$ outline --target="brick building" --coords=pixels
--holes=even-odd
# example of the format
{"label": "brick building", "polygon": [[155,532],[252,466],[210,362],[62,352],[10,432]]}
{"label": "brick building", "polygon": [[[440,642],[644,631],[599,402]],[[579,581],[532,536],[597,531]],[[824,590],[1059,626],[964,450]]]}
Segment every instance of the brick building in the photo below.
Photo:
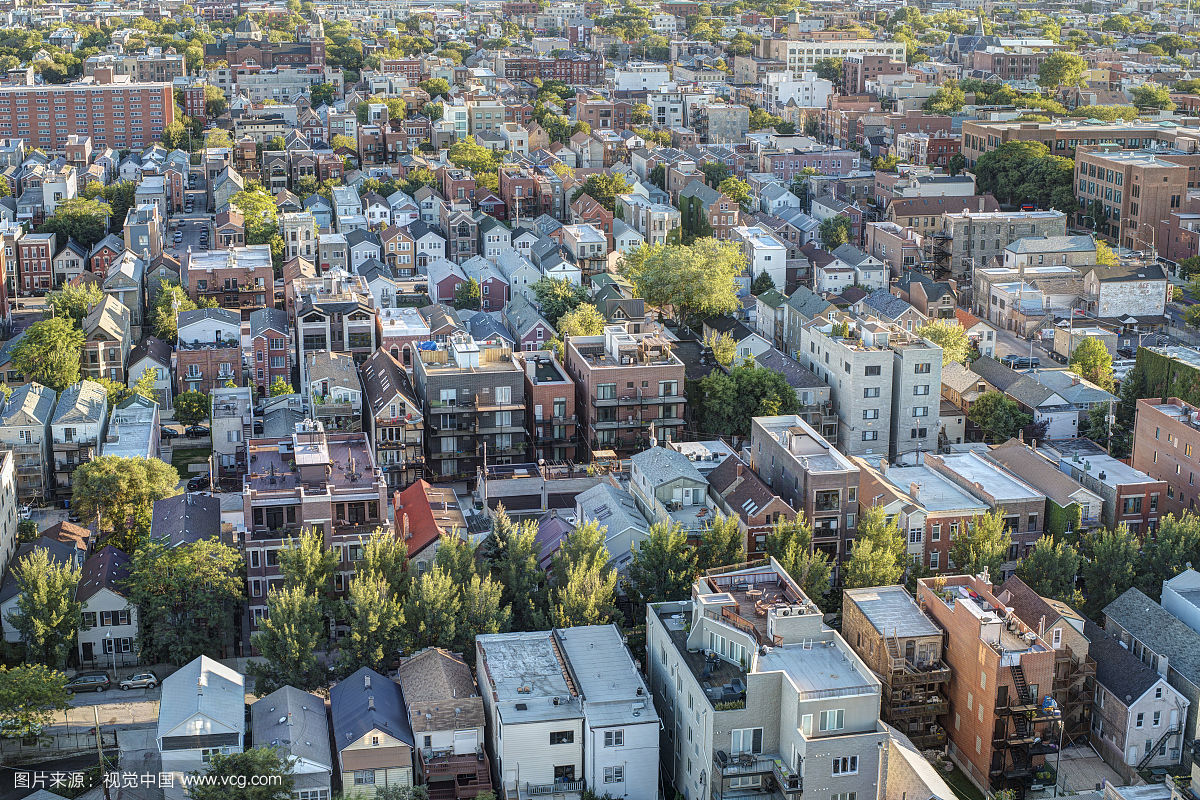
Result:
{"label": "brick building", "polygon": [[531,461],[544,459],[548,461],[579,461],[578,448],[579,441],[576,410],[576,387],[564,368],[553,356],[553,351],[518,354],[517,359],[525,371],[526,425],[532,439]]}
{"label": "brick building", "polygon": [[1196,477],[1200,470],[1200,408],[1172,396],[1164,403],[1158,398],[1138,400],[1133,440],[1132,466],[1151,478],[1165,483],[1165,496],[1159,498],[1161,513],[1169,513],[1179,517],[1186,511],[1195,511],[1197,503]]}
{"label": "brick building", "polygon": [[160,140],[165,127],[174,121],[174,101],[171,83],[85,83],[73,84],[33,86],[0,86],[0,137],[20,137],[33,146],[53,151],[63,149],[69,135],[90,136],[96,146],[139,149]]}
{"label": "brick building", "polygon": [[243,320],[248,320],[254,311],[262,308],[273,307],[274,277],[269,245],[248,245],[215,250],[197,250],[188,253],[183,260],[184,284],[191,298],[198,303],[202,299],[214,300],[220,307],[239,312]]}

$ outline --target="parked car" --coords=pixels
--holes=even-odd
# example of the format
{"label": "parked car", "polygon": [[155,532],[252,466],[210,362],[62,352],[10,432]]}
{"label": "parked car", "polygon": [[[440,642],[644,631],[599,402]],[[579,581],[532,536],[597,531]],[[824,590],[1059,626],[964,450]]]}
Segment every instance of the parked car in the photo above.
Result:
{"label": "parked car", "polygon": [[71,693],[90,692],[88,691],[103,692],[111,686],[111,680],[106,672],[87,672],[79,674],[66,684],[67,691]]}
{"label": "parked car", "polygon": [[201,491],[209,488],[210,484],[210,480],[208,476],[197,476],[188,480],[187,485],[187,491]]}
{"label": "parked car", "polygon": [[169,441],[182,435],[182,434],[175,430],[170,428],[163,427],[160,431],[160,438]]}
{"label": "parked car", "polygon": [[1001,363],[1013,369],[1030,369],[1040,366],[1040,358],[1036,356],[1032,357],[1025,356],[1021,356],[1010,354],[1001,358]]}
{"label": "parked car", "polygon": [[186,436],[193,438],[198,438],[208,436],[210,432],[209,428],[206,426],[197,424],[189,426],[185,429]]}
{"label": "parked car", "polygon": [[146,688],[151,689],[158,685],[158,681],[156,675],[152,672],[148,671],[132,675],[120,681],[120,689],[127,690],[137,688]]}

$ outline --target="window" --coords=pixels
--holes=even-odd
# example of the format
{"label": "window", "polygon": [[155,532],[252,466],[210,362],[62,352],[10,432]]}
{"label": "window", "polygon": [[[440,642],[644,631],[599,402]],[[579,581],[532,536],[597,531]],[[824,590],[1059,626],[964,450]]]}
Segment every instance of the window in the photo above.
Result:
{"label": "window", "polygon": [[822,711],[820,715],[819,730],[823,732],[841,730],[844,726],[844,709],[830,710]]}
{"label": "window", "polygon": [[862,435],[862,441],[876,441],[878,438],[878,431],[864,431]]}
{"label": "window", "polygon": [[604,736],[604,747],[616,747],[623,746],[623,730],[617,730],[615,731],[605,731]]}
{"label": "window", "polygon": [[931,364],[927,362],[917,363],[914,366],[914,370],[915,374],[929,374],[931,371]]}
{"label": "window", "polygon": [[735,754],[742,753],[761,753],[763,728],[744,728],[742,729],[732,729],[731,734],[731,753]]}
{"label": "window", "polygon": [[937,570],[940,565],[940,552],[935,550],[935,551],[930,552],[929,563],[930,569]]}
{"label": "window", "polygon": [[496,404],[503,405],[511,404],[512,400],[512,386],[497,386],[495,389],[495,394]]}
{"label": "window", "polygon": [[1136,714],[1135,721],[1135,727],[1141,729],[1144,725],[1144,713],[1140,712]]}
{"label": "window", "polygon": [[604,784],[621,783],[624,781],[624,766],[611,766],[604,768],[603,780]]}
{"label": "window", "polygon": [[846,756],[842,757],[835,757],[832,762],[833,766],[832,772],[833,776],[850,775],[857,774],[858,770],[858,756]]}
{"label": "window", "polygon": [[220,748],[204,748],[202,751],[202,762],[206,764],[211,763],[212,756],[220,754]]}
{"label": "window", "polygon": [[881,376],[881,367],[878,365],[874,365],[872,366],[865,366],[865,376]]}
{"label": "window", "polygon": [[1052,636],[1052,646],[1055,648],[1059,648],[1061,646],[1062,636],[1062,629],[1057,627],[1053,629]]}
{"label": "window", "polygon": [[879,409],[865,409],[863,413],[863,418],[866,420],[875,420],[879,418]]}
{"label": "window", "polygon": [[931,526],[931,541],[940,541],[941,535],[941,523],[936,523]]}
{"label": "window", "polygon": [[880,395],[880,387],[868,387],[864,389],[864,398],[869,399],[874,398],[878,398]]}
{"label": "window", "polygon": [[375,770],[356,770],[353,774],[353,779],[354,785],[374,785],[375,781]]}
{"label": "window", "polygon": [[1142,496],[1140,496],[1123,498],[1123,508],[1122,513],[1127,515],[1130,514],[1139,514],[1142,510]]}
{"label": "window", "polygon": [[1161,686],[1156,688],[1155,693],[1155,699],[1161,699],[1163,690],[1162,690]]}
{"label": "window", "polygon": [[573,731],[567,730],[569,731],[550,732],[550,745],[561,744],[568,744],[573,743]]}
{"label": "window", "polygon": [[1161,711],[1153,711],[1152,722],[1152,727],[1159,727],[1161,722]]}
{"label": "window", "polygon": [[921,384],[919,385],[914,385],[913,390],[914,396],[925,396],[929,395],[929,384]]}

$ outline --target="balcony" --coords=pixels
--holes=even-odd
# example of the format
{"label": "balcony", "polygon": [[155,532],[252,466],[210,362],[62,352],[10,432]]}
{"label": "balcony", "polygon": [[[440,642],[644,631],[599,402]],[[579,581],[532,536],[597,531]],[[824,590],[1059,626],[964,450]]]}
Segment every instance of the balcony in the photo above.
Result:
{"label": "balcony", "polygon": [[580,780],[576,781],[556,781],[552,783],[544,784],[537,784],[527,783],[525,792],[530,795],[538,796],[551,795],[558,795],[568,793],[578,793],[583,791],[584,787],[584,781]]}
{"label": "balcony", "polygon": [[921,716],[940,715],[948,713],[949,709],[948,701],[938,696],[932,696],[927,699],[891,699],[885,703],[885,709],[889,720],[894,720]]}
{"label": "balcony", "polygon": [[445,750],[434,750],[426,748],[420,751],[421,771],[428,789],[430,800],[463,800],[474,797],[482,792],[491,790],[490,767],[486,754],[482,751],[458,754]]}
{"label": "balcony", "polygon": [[758,754],[744,753],[728,755],[723,751],[715,751],[713,761],[714,793],[717,797],[730,798],[743,795],[747,788],[725,789],[723,779],[759,775],[764,776],[759,789],[750,789],[753,794],[770,793],[784,800],[796,800],[803,792],[803,777],[788,767],[780,755],[772,754]]}

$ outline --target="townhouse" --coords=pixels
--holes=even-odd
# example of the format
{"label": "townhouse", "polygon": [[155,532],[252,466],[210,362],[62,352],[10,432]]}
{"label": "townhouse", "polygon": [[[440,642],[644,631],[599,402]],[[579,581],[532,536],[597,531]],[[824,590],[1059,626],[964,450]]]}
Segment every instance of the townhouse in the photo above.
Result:
{"label": "townhouse", "polygon": [[137,651],[138,619],[138,608],[129,601],[126,583],[130,573],[131,557],[111,545],[105,545],[83,563],[74,598],[80,605],[81,623],[76,637],[80,664],[107,670],[110,663],[115,671],[118,666],[130,666],[139,663]]}
{"label": "townhouse", "polygon": [[70,492],[70,477],[76,467],[99,456],[101,444],[106,436],[108,421],[108,393],[101,384],[88,380],[84,380],[79,383],[67,387],[60,393],[50,424],[56,494],[60,497],[68,496]]}
{"label": "townhouse", "polygon": [[53,492],[50,422],[55,408],[56,392],[37,383],[28,383],[14,388],[0,412],[0,450],[11,452],[14,464],[16,493],[18,501],[24,504],[38,503],[49,499]]}
{"label": "townhouse", "polygon": [[241,315],[236,311],[223,308],[202,308],[177,313],[179,341],[176,350],[176,376],[178,392],[195,391],[208,392],[229,382],[239,385],[243,384],[241,337]]}

